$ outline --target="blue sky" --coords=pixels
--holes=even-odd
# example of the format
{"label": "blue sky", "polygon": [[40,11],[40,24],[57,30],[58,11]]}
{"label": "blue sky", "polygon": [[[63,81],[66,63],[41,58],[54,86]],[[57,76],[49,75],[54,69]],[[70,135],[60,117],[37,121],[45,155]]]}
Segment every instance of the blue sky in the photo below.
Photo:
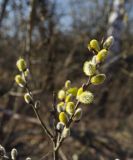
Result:
{"label": "blue sky", "polygon": [[[58,27],[59,27],[63,30],[65,31],[71,29],[72,19],[71,14],[70,16],[71,12],[71,8],[77,7],[75,6],[77,5],[73,6],[70,6],[70,2],[74,1],[72,0],[56,0],[57,5],[57,9],[56,10],[58,15],[59,15],[63,13],[64,14],[60,19]],[[79,14],[81,10],[80,9],[79,7],[79,11],[77,8],[78,13],[80,17],[78,17],[82,19],[82,16],[83,14],[84,16],[84,12],[85,12],[86,15],[86,12],[89,18],[89,13],[92,8],[95,9],[93,8],[94,4],[94,1],[98,1],[99,5],[103,6],[103,1],[105,0],[88,0],[87,2],[88,6],[85,6],[85,10],[82,10],[85,11],[81,14],[81,15]],[[12,23],[15,23],[15,20],[17,20],[18,17],[19,19],[19,9],[18,12],[17,11],[18,15],[18,16],[13,13],[15,12],[11,12],[12,9],[10,5],[9,6],[8,4],[7,11],[10,11],[10,13],[8,17],[5,21],[6,21],[7,26],[9,25],[10,27],[11,23],[12,20]],[[26,18],[27,18],[29,13],[29,9],[28,9],[26,4],[27,0],[20,0],[16,0],[17,3],[21,3],[23,1],[23,4],[26,9],[25,10],[23,13],[25,17]],[[83,6],[85,1],[86,3],[86,0],[75,0],[75,2],[80,3],[81,3]],[[133,19],[133,7],[131,7],[132,9],[130,13],[130,18],[132,17]],[[4,0],[0,0],[0,5],[3,1]],[[9,1],[9,3],[11,3],[14,1],[10,0]],[[54,0],[49,0],[52,1],[56,1]],[[13,31],[13,27],[11,30]],[[15,15],[15,19],[14,18]],[[130,3],[131,5],[131,2]]]}

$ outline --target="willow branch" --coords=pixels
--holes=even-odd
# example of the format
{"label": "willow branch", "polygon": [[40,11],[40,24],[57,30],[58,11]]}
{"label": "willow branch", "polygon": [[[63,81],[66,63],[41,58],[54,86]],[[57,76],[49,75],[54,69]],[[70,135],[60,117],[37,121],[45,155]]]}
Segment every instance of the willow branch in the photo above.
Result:
{"label": "willow branch", "polygon": [[[53,141],[53,137],[54,138],[52,134],[44,122],[43,122],[38,110],[38,106],[37,108],[36,103],[33,98],[33,102],[32,100],[31,105],[34,111],[36,116],[40,122],[41,125],[46,134],[49,136],[52,141]],[[28,93],[32,96],[31,92],[27,84],[25,87],[27,91],[27,93]]]}

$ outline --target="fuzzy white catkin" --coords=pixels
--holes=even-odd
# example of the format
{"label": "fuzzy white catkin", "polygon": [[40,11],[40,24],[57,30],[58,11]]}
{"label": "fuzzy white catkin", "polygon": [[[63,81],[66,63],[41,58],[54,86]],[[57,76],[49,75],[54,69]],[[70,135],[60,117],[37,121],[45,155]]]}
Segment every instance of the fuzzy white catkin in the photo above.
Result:
{"label": "fuzzy white catkin", "polygon": [[95,74],[96,70],[96,66],[94,65],[95,64],[90,61],[86,61],[84,64],[83,69],[84,73],[88,76],[91,76]]}
{"label": "fuzzy white catkin", "polygon": [[92,103],[94,99],[94,95],[90,92],[88,91],[83,92],[79,97],[78,95],[77,99],[80,100],[78,101],[84,104],[91,104]]}
{"label": "fuzzy white catkin", "polygon": [[69,136],[70,136],[70,129],[68,128],[64,128],[62,134],[63,137],[66,138]]}
{"label": "fuzzy white catkin", "polygon": [[29,157],[27,157],[26,160],[31,160],[31,158]]}
{"label": "fuzzy white catkin", "polygon": [[58,122],[56,126],[57,130],[63,130],[64,126],[64,123],[60,122]]}
{"label": "fuzzy white catkin", "polygon": [[11,156],[12,160],[16,160],[18,152],[17,151],[14,147],[11,152]]}
{"label": "fuzzy white catkin", "polygon": [[72,156],[72,160],[79,160],[79,158],[77,154],[75,154]]}

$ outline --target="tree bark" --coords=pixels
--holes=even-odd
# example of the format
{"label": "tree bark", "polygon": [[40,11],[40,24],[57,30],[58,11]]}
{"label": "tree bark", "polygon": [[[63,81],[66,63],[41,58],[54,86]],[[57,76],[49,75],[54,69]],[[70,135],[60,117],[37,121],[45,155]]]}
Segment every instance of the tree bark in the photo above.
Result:
{"label": "tree bark", "polygon": [[113,55],[120,54],[121,52],[120,53],[121,49],[121,36],[124,30],[125,26],[124,20],[125,12],[125,5],[126,1],[124,0],[114,0],[113,3],[112,11],[109,16],[108,23],[109,27],[107,32],[107,36],[113,35],[112,36],[114,37],[115,41],[115,42],[112,47],[111,49],[113,53]]}

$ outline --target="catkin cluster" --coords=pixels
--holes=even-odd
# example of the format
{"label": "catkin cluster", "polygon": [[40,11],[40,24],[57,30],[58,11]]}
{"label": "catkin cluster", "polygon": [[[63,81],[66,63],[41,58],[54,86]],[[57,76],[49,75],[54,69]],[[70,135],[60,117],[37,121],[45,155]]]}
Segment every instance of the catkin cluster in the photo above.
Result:
{"label": "catkin cluster", "polygon": [[[108,54],[108,51],[113,42],[113,37],[111,36],[109,37],[108,37],[102,45],[102,47],[101,48],[98,41],[94,39],[89,42],[88,47],[88,48],[94,55],[91,60],[87,61],[84,62],[83,69],[84,74],[88,77],[88,82],[80,88],[74,87],[71,85],[71,81],[69,80],[66,81],[64,87],[58,92],[58,96],[59,102],[57,105],[57,109],[59,122],[57,124],[57,129],[61,131],[63,136],[65,137],[66,136],[70,135],[70,125],[71,123],[76,121],[76,122],[80,120],[82,116],[82,107],[79,107],[80,104],[85,104],[87,105],[93,103],[94,99],[94,95],[93,94],[88,88],[89,85],[99,85],[103,83],[106,77],[106,75],[102,73],[99,72],[98,67],[106,58]],[[64,135],[65,132],[65,136]]]}
{"label": "catkin cluster", "polygon": [[[20,73],[21,74],[17,74],[15,77],[15,80],[18,85],[23,88],[26,88],[26,90],[28,86],[27,83],[27,79],[29,75],[29,70],[27,66],[26,61],[22,58],[20,58],[17,62],[16,64],[17,68]],[[33,100],[32,95],[32,93],[30,92],[28,92],[24,94],[24,99],[26,103],[31,104]]]}
{"label": "catkin cluster", "polygon": [[[109,49],[111,46],[113,42],[113,37],[111,36],[105,40],[103,44],[99,45],[98,41],[94,39],[89,42],[88,47],[89,51],[92,52],[92,56],[91,60],[88,60],[84,62],[83,69],[84,74],[87,76],[87,82],[80,87],[79,88],[72,85],[70,80],[67,80],[62,88],[57,94],[58,101],[55,105],[55,112],[54,110],[55,117],[55,121],[56,123],[54,129],[55,127],[56,132],[55,136],[49,132],[45,126],[43,126],[46,131],[52,138],[55,144],[55,150],[57,150],[60,146],[60,145],[64,138],[68,137],[70,134],[70,128],[72,123],[75,122],[79,122],[82,116],[82,108],[83,104],[86,105],[93,103],[94,99],[94,95],[91,90],[90,92],[89,85],[99,85],[103,83],[106,78],[106,74],[100,73],[98,69],[101,63],[103,63],[106,58],[108,54]],[[24,99],[26,103],[31,104],[33,105],[33,108],[39,118],[36,108],[36,103],[35,103],[33,98],[32,93],[29,89],[27,83],[27,76],[29,75],[29,71],[26,64],[25,59],[21,58],[17,61],[16,65],[20,73],[20,74],[16,75],[15,78],[16,83],[21,87],[23,87],[27,89],[27,93],[24,94]],[[42,125],[42,120],[41,123]]]}
{"label": "catkin cluster", "polygon": [[[6,151],[4,147],[0,145],[0,160],[10,160],[8,159],[13,160],[17,160],[18,158],[18,151],[14,148],[12,149],[10,154],[10,158],[8,157]],[[32,160],[30,159],[32,158],[28,157],[24,160]]]}
{"label": "catkin cluster", "polygon": [[57,128],[61,133],[62,131],[62,135],[64,138],[70,135],[70,131],[69,122],[71,118],[74,121],[79,121],[82,115],[82,109],[80,108],[75,109],[76,104],[75,100],[77,95],[78,89],[77,87],[72,87],[71,85],[71,81],[69,80],[68,79],[65,83],[64,87],[58,92],[58,98],[59,102],[56,107],[57,107],[58,117],[59,122],[57,124]]}

